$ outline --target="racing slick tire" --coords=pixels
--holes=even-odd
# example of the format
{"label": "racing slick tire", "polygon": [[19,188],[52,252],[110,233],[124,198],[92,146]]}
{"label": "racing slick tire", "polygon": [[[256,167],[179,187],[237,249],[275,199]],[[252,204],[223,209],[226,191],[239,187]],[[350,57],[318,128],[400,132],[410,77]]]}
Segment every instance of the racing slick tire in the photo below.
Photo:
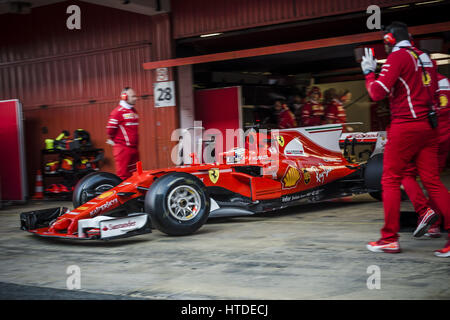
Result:
{"label": "racing slick tire", "polygon": [[180,236],[192,234],[196,231],[205,223],[208,218],[210,210],[210,199],[203,183],[196,177],[190,174],[181,172],[173,172],[158,178],[151,186],[145,197],[144,209],[146,213],[150,214],[152,223],[157,229],[171,236]]}
{"label": "racing slick tire", "polygon": [[[364,177],[366,188],[374,190],[380,190],[378,191],[373,191],[368,194],[378,201],[382,201],[382,186],[381,181],[383,170],[383,154],[379,153],[370,158],[367,163],[366,168],[364,172]],[[409,199],[406,193],[402,187],[401,192],[401,200],[404,201]]]}
{"label": "racing slick tire", "polygon": [[74,188],[73,197],[72,199],[74,208],[78,207],[102,193],[120,184],[122,181],[119,177],[111,173],[105,172],[95,172],[87,175],[80,180]]}
{"label": "racing slick tire", "polygon": [[[382,201],[382,191],[378,191],[376,192],[370,192],[369,195],[373,198],[379,201]],[[407,194],[404,189],[401,189],[401,201],[405,201],[409,199],[409,198]]]}

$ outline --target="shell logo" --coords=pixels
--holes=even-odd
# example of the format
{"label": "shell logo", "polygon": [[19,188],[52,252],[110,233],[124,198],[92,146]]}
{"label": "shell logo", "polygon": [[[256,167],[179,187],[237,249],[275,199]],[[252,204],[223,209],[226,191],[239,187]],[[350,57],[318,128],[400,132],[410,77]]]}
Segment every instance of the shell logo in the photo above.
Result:
{"label": "shell logo", "polygon": [[104,199],[108,197],[109,197],[115,193],[115,191],[108,191],[103,193],[96,198],[100,199]]}
{"label": "shell logo", "polygon": [[297,168],[292,167],[294,166],[289,166],[282,180],[283,187],[286,188],[291,188],[295,187],[300,179],[300,173]]}

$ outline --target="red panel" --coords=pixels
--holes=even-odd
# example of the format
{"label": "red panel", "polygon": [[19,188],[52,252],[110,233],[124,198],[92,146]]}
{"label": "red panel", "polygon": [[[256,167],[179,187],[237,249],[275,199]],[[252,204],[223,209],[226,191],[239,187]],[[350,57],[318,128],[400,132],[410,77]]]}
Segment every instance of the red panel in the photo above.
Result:
{"label": "red panel", "polygon": [[0,78],[9,79],[0,83],[0,99],[20,98],[24,105],[25,109],[35,108],[41,105],[64,105],[76,103],[86,103],[90,100],[104,101],[116,96],[125,85],[134,87],[140,95],[152,95],[152,89],[149,83],[151,74],[142,70],[142,63],[149,60],[151,47],[147,45],[139,46],[89,54],[82,54],[75,56],[56,59],[41,60],[40,62],[27,62],[0,67]]}
{"label": "red panel", "polygon": [[420,2],[420,0],[411,1],[403,0],[315,0],[311,1],[305,0],[212,0],[172,0],[171,4],[172,8],[174,32],[174,39],[197,36],[203,34],[228,31],[308,19],[320,17],[361,11],[365,11],[369,5],[377,5],[381,7],[387,7],[416,2]]}
{"label": "red panel", "polygon": [[[197,90],[195,93],[195,120],[202,120],[202,125],[206,130],[211,129],[217,129],[221,131],[223,136],[223,148],[227,150],[225,143],[226,129],[239,129],[240,125],[239,121],[240,117],[240,113],[239,96],[240,92],[239,87],[230,87],[228,88]],[[235,138],[235,146],[237,142]]]}
{"label": "red panel", "polygon": [[20,118],[18,105],[18,101],[0,101],[0,110],[2,115],[0,118],[0,140],[2,144],[2,149],[7,152],[2,155],[0,169],[1,195],[0,199],[5,200],[24,200],[25,196],[22,191],[24,187],[21,183],[25,183],[22,178],[23,173],[21,166],[23,160],[21,152],[22,152],[22,147],[20,139]]}

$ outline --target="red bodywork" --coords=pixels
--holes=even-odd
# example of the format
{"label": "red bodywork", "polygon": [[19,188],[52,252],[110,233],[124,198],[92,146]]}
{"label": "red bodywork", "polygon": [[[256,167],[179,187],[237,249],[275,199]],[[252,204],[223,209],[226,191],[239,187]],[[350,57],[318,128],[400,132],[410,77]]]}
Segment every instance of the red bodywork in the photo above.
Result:
{"label": "red bodywork", "polygon": [[[253,145],[247,141],[242,158],[238,159],[236,163],[231,163],[193,164],[163,169],[143,171],[140,163],[138,163],[137,170],[130,178],[77,208],[60,216],[50,228],[42,228],[29,231],[44,236],[59,236],[73,238],[77,237],[78,220],[89,219],[100,215],[104,215],[133,199],[143,197],[151,186],[154,179],[171,172],[183,172],[191,174],[199,178],[207,188],[212,187],[220,187],[234,192],[253,201],[274,200],[322,186],[350,175],[360,168],[358,164],[349,163],[343,156],[338,148],[333,150],[323,147],[309,138],[313,134],[334,133],[336,140],[334,144],[338,145],[338,140],[342,129],[341,125],[313,127],[307,135],[304,128],[279,131],[277,135],[272,132],[271,137],[259,133],[254,134]],[[261,175],[255,176],[242,172],[239,167],[260,167]],[[219,155],[222,160],[236,156],[236,149]]]}

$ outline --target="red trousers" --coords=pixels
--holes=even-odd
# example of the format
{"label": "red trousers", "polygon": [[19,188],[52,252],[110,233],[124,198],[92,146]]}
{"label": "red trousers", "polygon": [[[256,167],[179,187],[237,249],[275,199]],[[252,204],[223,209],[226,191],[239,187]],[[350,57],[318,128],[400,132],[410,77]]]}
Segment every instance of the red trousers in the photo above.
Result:
{"label": "red trousers", "polygon": [[400,206],[401,194],[400,187],[402,183],[404,173],[410,162],[414,163],[422,182],[430,197],[434,202],[437,208],[442,214],[444,218],[446,230],[450,230],[449,202],[448,191],[439,178],[438,159],[438,130],[432,129],[426,118],[425,120],[400,123],[393,123],[388,131],[387,142],[384,154],[382,183],[383,193],[383,201],[385,220],[385,224],[381,230],[382,240],[397,240],[400,227]]}
{"label": "red trousers", "polygon": [[124,145],[116,144],[113,147],[113,154],[115,161],[116,170],[116,174],[123,180],[125,180],[132,176],[132,172],[136,170],[136,164],[139,160],[139,152],[137,147],[129,147]]}
{"label": "red trousers", "polygon": [[[414,163],[410,163],[404,173],[404,177],[402,181],[402,184],[417,213],[421,216],[425,214],[426,210],[430,207],[442,217],[442,213],[441,213],[432,199],[427,200],[419,184],[416,180],[417,174],[417,169]],[[438,156],[439,174],[445,169],[448,155],[450,148],[450,136],[446,130],[440,130],[439,135]],[[432,226],[439,226],[441,222],[441,218]]]}

